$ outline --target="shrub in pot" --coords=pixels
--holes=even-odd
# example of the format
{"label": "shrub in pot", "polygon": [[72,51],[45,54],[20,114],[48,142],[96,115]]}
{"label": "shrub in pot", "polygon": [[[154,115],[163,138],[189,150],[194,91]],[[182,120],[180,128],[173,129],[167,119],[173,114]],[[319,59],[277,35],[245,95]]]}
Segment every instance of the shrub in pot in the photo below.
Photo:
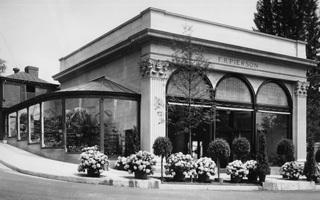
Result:
{"label": "shrub in pot", "polygon": [[168,157],[171,153],[172,149],[172,144],[169,138],[165,137],[158,137],[154,142],[153,146],[154,154],[161,157],[161,180],[163,180],[163,159],[164,157]]}
{"label": "shrub in pot", "polygon": [[235,138],[232,143],[232,150],[235,155],[236,159],[243,161],[241,162],[245,161],[243,159],[249,154],[250,150],[250,143],[247,139],[243,137],[238,137],[240,138]]}
{"label": "shrub in pot", "polygon": [[294,153],[294,146],[292,140],[288,139],[283,139],[279,141],[277,147],[277,153],[280,159],[279,164],[281,167],[284,163],[293,161],[295,160]]}
{"label": "shrub in pot", "polygon": [[258,137],[258,141],[259,147],[257,157],[257,173],[259,177],[259,181],[264,183],[266,175],[270,174],[270,167],[268,161],[267,153],[266,148],[266,138],[264,133],[260,133]]}
{"label": "shrub in pot", "polygon": [[217,158],[218,174],[218,178],[220,181],[220,160],[223,159],[228,158],[230,155],[230,147],[226,140],[225,140],[221,138],[218,138],[216,139],[210,143],[208,148],[208,152],[212,159],[213,158]]}

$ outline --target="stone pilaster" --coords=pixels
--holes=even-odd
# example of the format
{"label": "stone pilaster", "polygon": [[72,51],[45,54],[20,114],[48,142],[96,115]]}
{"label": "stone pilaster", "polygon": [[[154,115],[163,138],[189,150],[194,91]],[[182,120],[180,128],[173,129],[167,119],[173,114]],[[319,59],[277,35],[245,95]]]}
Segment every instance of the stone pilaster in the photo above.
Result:
{"label": "stone pilaster", "polygon": [[142,150],[153,152],[152,146],[155,139],[160,136],[165,136],[166,124],[166,116],[165,105],[166,101],[165,96],[167,79],[166,74],[169,63],[164,61],[156,60],[148,58],[149,59],[144,60],[139,63],[141,75],[142,75],[141,86],[141,137],[141,146]]}
{"label": "stone pilaster", "polygon": [[306,146],[307,124],[307,90],[309,86],[308,82],[297,81],[296,84],[295,92],[295,96],[294,115],[295,115],[293,123],[293,142],[296,148],[296,160],[302,162],[306,161]]}

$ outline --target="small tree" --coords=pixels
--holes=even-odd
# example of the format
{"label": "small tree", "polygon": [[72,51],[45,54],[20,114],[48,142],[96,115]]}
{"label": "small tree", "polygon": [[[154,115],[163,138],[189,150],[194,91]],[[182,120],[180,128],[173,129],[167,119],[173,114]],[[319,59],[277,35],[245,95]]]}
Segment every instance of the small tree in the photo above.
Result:
{"label": "small tree", "polygon": [[[188,153],[192,156],[192,130],[199,127],[202,123],[208,123],[212,122],[214,109],[213,108],[211,98],[213,93],[212,88],[206,77],[209,71],[209,63],[204,55],[204,50],[201,46],[193,44],[191,35],[192,27],[186,25],[184,28],[184,36],[180,39],[175,40],[172,45],[172,50],[174,51],[172,61],[169,66],[175,72],[170,80],[168,90],[173,92],[172,94],[168,93],[168,100],[179,104],[179,106],[173,105],[169,105],[169,119],[176,119],[174,120],[167,121],[178,130],[177,134],[184,134],[188,135]],[[208,108],[203,108],[204,104]]]}
{"label": "small tree", "polygon": [[163,180],[163,159],[164,157],[168,157],[171,153],[172,149],[172,144],[169,138],[165,137],[158,137],[154,142],[153,146],[154,154],[158,156],[161,156],[161,180]]}
{"label": "small tree", "polygon": [[6,68],[6,64],[5,66],[6,61],[1,59],[0,57],[0,75],[5,72]]}
{"label": "small tree", "polygon": [[[277,154],[279,155],[280,159],[280,166],[281,166],[286,162],[294,161],[295,160],[294,153],[294,146],[292,140],[287,139],[283,139],[281,140],[280,140],[277,146]],[[285,158],[280,158],[283,157]]]}
{"label": "small tree", "polygon": [[218,179],[220,179],[220,160],[223,159],[228,158],[230,155],[230,147],[226,140],[225,140],[221,138],[217,138],[209,144],[208,152],[212,159],[217,158],[218,174]]}
{"label": "small tree", "polygon": [[238,160],[239,160],[243,161],[244,157],[246,157],[250,152],[251,146],[250,148],[250,143],[247,139],[243,137],[238,137],[240,138],[235,138],[232,143],[232,150],[234,154],[236,154]]}
{"label": "small tree", "polygon": [[264,182],[265,178],[266,175],[270,174],[270,167],[268,161],[267,153],[266,148],[266,138],[264,133],[260,133],[259,136],[259,148],[257,156],[257,173],[259,176],[259,178],[260,182]]}
{"label": "small tree", "polygon": [[303,172],[305,176],[306,176],[308,181],[311,181],[316,179],[316,162],[314,156],[314,144],[313,133],[308,133],[310,134],[308,138],[307,150],[307,154],[306,161],[304,167],[304,172]]}

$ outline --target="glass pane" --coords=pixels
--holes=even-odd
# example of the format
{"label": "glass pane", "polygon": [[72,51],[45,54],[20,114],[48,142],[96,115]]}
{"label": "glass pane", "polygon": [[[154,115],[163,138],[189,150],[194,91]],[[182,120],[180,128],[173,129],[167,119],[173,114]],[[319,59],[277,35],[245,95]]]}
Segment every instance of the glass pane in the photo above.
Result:
{"label": "glass pane", "polygon": [[129,100],[109,99],[104,99],[104,126],[105,131],[104,135],[105,139],[105,154],[111,157],[116,157],[120,155],[124,154],[125,136],[129,134],[133,134],[134,127],[137,127],[137,102]]}
{"label": "glass pane", "polygon": [[16,112],[9,114],[9,137],[13,137],[17,136],[17,116]]}
{"label": "glass pane", "polygon": [[287,97],[285,93],[282,88],[278,85],[274,83],[267,83],[261,87],[257,96],[257,103],[260,104],[272,105],[279,106],[288,106],[288,102]]}
{"label": "glass pane", "polygon": [[[187,78],[189,77],[189,73],[185,72],[181,72],[179,73],[173,74],[168,85],[167,95],[175,97],[180,97],[185,98],[189,96],[189,88],[191,88],[191,91],[190,96],[194,99],[205,99],[210,100],[210,92],[211,86],[205,81],[204,77],[197,75],[192,75],[191,73],[191,78]],[[190,79],[190,85],[189,83],[188,79],[189,81]]]}
{"label": "glass pane", "polygon": [[5,135],[8,136],[8,115],[6,115],[5,118]]}
{"label": "glass pane", "polygon": [[18,120],[19,125],[18,140],[27,140],[28,138],[28,120],[27,109],[22,109],[24,110],[19,110],[18,112],[18,116],[19,122]]}
{"label": "glass pane", "polygon": [[99,103],[99,99],[95,98],[78,98],[74,99],[66,99],[66,118],[67,140],[67,152],[81,152],[82,148],[89,146],[99,145],[100,141],[100,122]]}
{"label": "glass pane", "polygon": [[288,137],[288,118],[290,115],[279,114],[269,113],[265,113],[257,112],[256,119],[258,135],[260,133],[264,133],[266,136],[266,142],[267,152],[270,164],[273,165],[277,165],[277,156],[276,151],[278,142],[282,139]]}
{"label": "glass pane", "polygon": [[62,146],[62,101],[60,100],[53,100],[49,101],[43,102],[43,114],[44,134],[43,143],[44,147],[58,147]]}
{"label": "glass pane", "polygon": [[215,99],[221,101],[226,101],[239,102],[250,103],[252,102],[251,97],[251,95],[249,89],[244,82],[237,78],[233,77],[229,77],[222,80],[217,87]]}
{"label": "glass pane", "polygon": [[33,143],[40,142],[41,129],[40,114],[40,104],[35,104],[37,105],[30,106],[29,109],[29,113],[30,131],[30,142]]}
{"label": "glass pane", "polygon": [[[240,137],[244,137],[250,142],[251,146],[251,150],[253,150],[253,148],[254,142],[252,137],[253,133],[252,126],[252,112],[244,111],[221,110],[217,110],[216,133],[215,138],[220,138],[225,139],[228,143],[232,152],[232,143],[234,139]],[[231,152],[230,158],[221,162],[222,166],[224,166],[229,162],[233,160],[233,153]],[[248,155],[248,158],[250,158],[250,155]]]}

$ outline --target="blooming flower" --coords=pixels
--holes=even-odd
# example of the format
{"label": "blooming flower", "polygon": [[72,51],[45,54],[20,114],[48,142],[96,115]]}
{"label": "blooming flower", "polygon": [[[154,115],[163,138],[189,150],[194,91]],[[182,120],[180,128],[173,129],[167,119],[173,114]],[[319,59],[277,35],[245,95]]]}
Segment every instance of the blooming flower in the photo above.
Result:
{"label": "blooming flower", "polygon": [[280,168],[280,174],[283,175],[287,176],[289,179],[294,178],[299,178],[299,176],[303,174],[303,165],[296,161],[290,161],[292,162],[287,162],[282,166]]}
{"label": "blooming flower", "polygon": [[235,160],[235,161],[228,163],[227,167],[226,168],[226,174],[230,175],[234,177],[244,177],[248,175],[249,174],[249,170],[246,167],[242,162],[241,160]]}
{"label": "blooming flower", "polygon": [[209,175],[208,176],[212,175],[213,177],[216,173],[216,165],[214,161],[210,158],[205,157],[198,159],[195,164],[195,168],[198,175],[205,174]]}
{"label": "blooming flower", "polygon": [[125,163],[124,169],[128,171],[130,173],[132,173],[136,171],[141,171],[146,172],[149,176],[149,174],[153,174],[155,170],[154,166],[156,165],[156,161],[154,155],[146,151],[140,151],[135,154],[130,155],[125,161],[126,165]]}
{"label": "blooming flower", "polygon": [[178,173],[182,173],[189,176],[195,176],[196,174],[195,168],[195,164],[192,158],[189,154],[185,155],[183,153],[179,152],[179,153],[172,154],[168,159],[166,165],[165,163],[166,174],[170,174],[174,176]]}

